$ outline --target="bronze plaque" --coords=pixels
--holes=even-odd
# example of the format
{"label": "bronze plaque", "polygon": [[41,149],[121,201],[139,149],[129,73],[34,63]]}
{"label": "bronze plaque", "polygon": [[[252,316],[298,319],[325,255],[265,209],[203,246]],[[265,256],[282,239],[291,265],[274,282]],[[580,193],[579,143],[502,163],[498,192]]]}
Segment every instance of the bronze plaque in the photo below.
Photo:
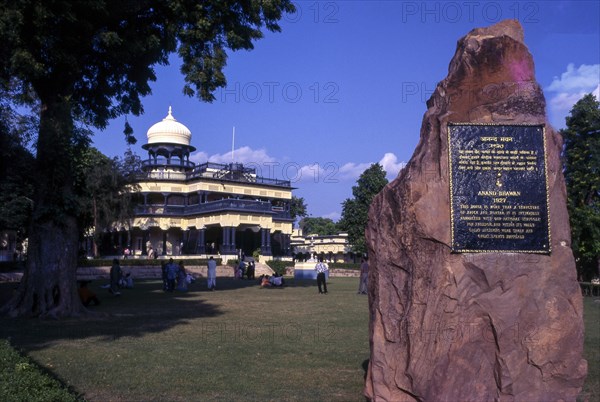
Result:
{"label": "bronze plaque", "polygon": [[460,253],[475,252],[505,252],[550,253],[551,249],[548,209],[548,198],[544,125],[500,125],[448,124],[452,242],[452,251]]}

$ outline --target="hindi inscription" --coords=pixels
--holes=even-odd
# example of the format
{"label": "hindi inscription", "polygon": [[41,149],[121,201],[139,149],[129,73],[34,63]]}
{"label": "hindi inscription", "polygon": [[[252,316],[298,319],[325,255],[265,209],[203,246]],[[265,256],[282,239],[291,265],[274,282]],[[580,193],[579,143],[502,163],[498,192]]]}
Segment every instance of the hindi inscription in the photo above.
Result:
{"label": "hindi inscription", "polygon": [[542,125],[491,125],[453,124],[448,126],[450,172],[451,178],[450,192],[452,221],[452,252],[517,252],[550,253],[550,240],[544,130]]}

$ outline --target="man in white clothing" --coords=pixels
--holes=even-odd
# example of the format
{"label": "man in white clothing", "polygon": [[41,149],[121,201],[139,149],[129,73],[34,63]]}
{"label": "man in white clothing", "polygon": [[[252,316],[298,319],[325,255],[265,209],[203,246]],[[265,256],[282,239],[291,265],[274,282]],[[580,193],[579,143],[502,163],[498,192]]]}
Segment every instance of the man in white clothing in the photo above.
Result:
{"label": "man in white clothing", "polygon": [[216,269],[217,265],[216,262],[212,256],[209,259],[207,266],[208,266],[207,272],[208,284],[208,289],[214,291],[216,287]]}
{"label": "man in white clothing", "polygon": [[327,264],[323,263],[323,258],[320,258],[318,263],[316,264],[315,269],[317,272],[317,284],[319,292],[319,294],[327,294],[326,274],[325,274],[328,270]]}

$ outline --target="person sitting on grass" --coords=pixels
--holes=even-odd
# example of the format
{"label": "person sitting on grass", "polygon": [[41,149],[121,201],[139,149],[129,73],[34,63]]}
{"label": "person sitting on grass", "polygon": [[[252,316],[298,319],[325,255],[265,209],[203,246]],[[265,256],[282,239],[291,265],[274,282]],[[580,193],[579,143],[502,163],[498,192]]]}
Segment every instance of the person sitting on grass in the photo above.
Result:
{"label": "person sitting on grass", "polygon": [[134,285],[132,275],[131,277],[131,273],[128,273],[123,276],[119,282],[119,286],[122,288],[132,289]]}
{"label": "person sitting on grass", "polygon": [[270,281],[270,279],[269,275],[262,275],[261,277],[260,286],[263,287],[271,287],[272,285]]}
{"label": "person sitting on grass", "polygon": [[278,273],[274,273],[274,275],[270,277],[270,282],[273,287],[283,287],[284,283],[283,277],[282,276],[277,274]]}
{"label": "person sitting on grass", "polygon": [[87,307],[90,303],[94,303],[96,306],[100,304],[100,302],[95,293],[90,290],[87,286],[90,281],[81,281],[80,286],[78,290],[79,296],[81,300],[83,305]]}

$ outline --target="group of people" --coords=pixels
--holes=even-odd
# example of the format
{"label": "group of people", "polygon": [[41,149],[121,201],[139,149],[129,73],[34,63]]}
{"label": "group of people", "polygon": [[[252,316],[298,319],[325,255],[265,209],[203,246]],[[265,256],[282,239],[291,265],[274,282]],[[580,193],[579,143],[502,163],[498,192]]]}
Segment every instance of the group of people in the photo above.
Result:
{"label": "group of people", "polygon": [[270,276],[268,275],[261,275],[259,278],[260,287],[283,287],[285,284],[284,278],[280,275],[276,273]]}
{"label": "group of people", "polygon": [[163,283],[163,291],[168,292],[172,292],[175,290],[184,292],[188,290],[188,285],[194,281],[194,277],[186,272],[183,261],[179,261],[177,265],[171,257],[166,264],[161,264],[162,277]]}
{"label": "group of people", "polygon": [[[171,257],[166,264],[161,264],[162,271],[163,289],[165,292],[182,291],[184,292],[188,290],[188,285],[194,282],[195,278],[190,274],[186,272],[183,261],[179,261],[177,265]],[[208,261],[207,266],[207,284],[208,290],[212,291],[216,290],[216,269],[217,267],[216,260],[211,256]]]}
{"label": "group of people", "polygon": [[[188,284],[193,282],[194,278],[186,272],[183,261],[176,264],[171,257],[168,262],[161,265],[162,271],[163,288],[164,292],[183,291],[188,291]],[[118,259],[114,259],[110,272],[110,279],[109,292],[114,295],[121,295],[119,288],[124,287],[133,287],[133,280],[130,274],[124,276]],[[328,267],[321,258],[315,266],[317,285],[319,294],[328,294],[326,275]],[[79,288],[79,294],[83,304],[87,306],[92,303],[96,305],[100,303],[97,297],[87,286],[88,282],[82,281]],[[283,277],[275,273],[271,276],[262,274],[259,278],[260,287],[281,287],[285,285]],[[207,288],[212,291],[216,290],[216,273],[217,263],[211,255],[207,264]],[[358,294],[367,294],[368,261],[366,255],[361,261]],[[238,277],[242,279],[245,275],[248,279],[254,279],[255,267],[254,262],[250,261],[246,269],[243,258],[237,268]]]}
{"label": "group of people", "polygon": [[234,275],[236,279],[244,279],[245,276],[249,280],[255,279],[255,265],[254,261],[249,261],[247,266],[242,256],[238,265],[235,269]]}

